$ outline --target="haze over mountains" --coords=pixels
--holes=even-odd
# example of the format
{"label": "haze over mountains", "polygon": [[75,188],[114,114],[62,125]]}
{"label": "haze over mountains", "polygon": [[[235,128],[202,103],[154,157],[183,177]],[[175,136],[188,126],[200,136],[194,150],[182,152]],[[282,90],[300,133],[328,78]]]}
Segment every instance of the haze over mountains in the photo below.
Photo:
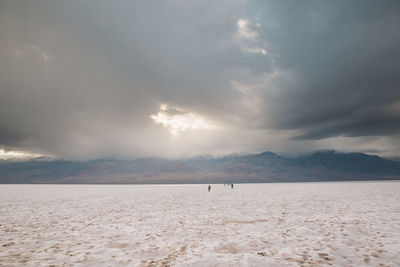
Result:
{"label": "haze over mountains", "polygon": [[294,158],[284,157],[271,152],[264,152],[260,154],[242,155],[232,155],[220,157],[197,157],[188,159],[174,160],[159,158],[148,158],[133,160],[123,160],[105,159],[90,161],[47,160],[39,159],[18,162],[0,161],[0,183],[121,183],[222,183],[261,182],[294,182],[317,181],[376,180],[395,180],[400,179],[400,162],[361,153],[340,153],[333,151],[319,151],[311,154],[301,156]]}

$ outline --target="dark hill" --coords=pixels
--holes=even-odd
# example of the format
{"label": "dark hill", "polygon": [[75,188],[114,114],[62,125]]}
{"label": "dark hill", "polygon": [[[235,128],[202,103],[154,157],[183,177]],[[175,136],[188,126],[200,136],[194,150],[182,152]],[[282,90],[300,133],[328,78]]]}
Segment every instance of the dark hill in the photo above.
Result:
{"label": "dark hill", "polygon": [[107,159],[79,162],[60,160],[35,160],[15,162],[5,161],[0,161],[0,183],[199,183],[248,182],[283,182],[316,181],[363,180],[385,180],[400,179],[400,162],[382,158],[377,156],[360,153],[338,153],[334,151],[320,151],[295,158],[283,157],[271,152],[265,152],[260,154],[244,155],[233,155],[222,157],[199,157],[182,160],[171,160],[159,158],[147,158],[130,161]]}

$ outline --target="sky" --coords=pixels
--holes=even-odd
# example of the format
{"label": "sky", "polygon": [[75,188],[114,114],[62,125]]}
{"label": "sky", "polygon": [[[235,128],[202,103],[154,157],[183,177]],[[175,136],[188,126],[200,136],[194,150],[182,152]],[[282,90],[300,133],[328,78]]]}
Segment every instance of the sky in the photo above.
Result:
{"label": "sky", "polygon": [[296,155],[324,149],[370,153],[388,157],[400,157],[400,2],[388,0],[286,1],[205,0],[199,1],[169,0],[164,1],[100,0],[43,1],[39,0],[0,0],[0,158],[47,156],[75,159],[162,157],[172,158],[272,151],[287,155]]}

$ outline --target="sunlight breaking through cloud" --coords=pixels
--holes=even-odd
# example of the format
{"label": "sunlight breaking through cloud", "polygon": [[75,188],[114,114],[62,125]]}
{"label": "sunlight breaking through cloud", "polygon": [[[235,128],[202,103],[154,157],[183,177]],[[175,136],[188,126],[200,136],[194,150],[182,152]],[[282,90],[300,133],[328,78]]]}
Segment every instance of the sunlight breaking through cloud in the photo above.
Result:
{"label": "sunlight breaking through cloud", "polygon": [[152,114],[150,117],[155,123],[163,126],[168,129],[171,135],[178,137],[184,132],[188,130],[206,130],[215,128],[215,125],[201,115],[191,112],[189,112],[183,109],[178,107],[170,106],[168,104],[162,103],[160,106],[159,110],[156,114]]}
{"label": "sunlight breaking through cloud", "polygon": [[17,159],[27,159],[41,157],[45,156],[45,155],[37,153],[32,153],[20,151],[8,151],[1,149],[0,150],[0,160]]}

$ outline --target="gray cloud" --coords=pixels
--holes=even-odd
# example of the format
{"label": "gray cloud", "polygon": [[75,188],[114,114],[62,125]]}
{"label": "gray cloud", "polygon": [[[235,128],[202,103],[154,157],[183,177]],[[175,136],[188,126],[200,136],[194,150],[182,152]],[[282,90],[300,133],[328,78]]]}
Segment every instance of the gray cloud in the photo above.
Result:
{"label": "gray cloud", "polygon": [[265,8],[262,17],[268,18],[265,29],[266,38],[270,37],[270,43],[279,58],[276,65],[279,70],[286,72],[275,86],[280,88],[280,92],[272,97],[271,105],[277,119],[275,126],[290,129],[300,129],[304,138],[321,138],[340,134],[354,136],[398,134],[400,118],[399,106],[400,94],[400,78],[398,74],[400,67],[400,56],[398,48],[400,44],[400,34],[397,29],[400,25],[400,4],[395,1],[389,1],[382,4],[377,1],[336,1],[332,3],[317,1],[309,4],[290,2],[280,3]]}
{"label": "gray cloud", "polygon": [[[0,1],[0,146],[10,149],[23,150],[75,158],[164,156],[176,157],[210,153],[254,152],[267,149],[292,153],[323,148],[348,149],[358,151],[378,151],[384,155],[400,155],[400,81],[398,73],[400,66],[400,32],[400,4],[396,1],[284,1],[201,1],[197,2],[169,1],[159,3],[122,1]],[[172,136],[164,124],[156,124],[150,117],[158,112],[162,102],[183,110],[182,117],[190,113],[212,122],[215,127],[209,129],[187,130],[178,137]]]}

